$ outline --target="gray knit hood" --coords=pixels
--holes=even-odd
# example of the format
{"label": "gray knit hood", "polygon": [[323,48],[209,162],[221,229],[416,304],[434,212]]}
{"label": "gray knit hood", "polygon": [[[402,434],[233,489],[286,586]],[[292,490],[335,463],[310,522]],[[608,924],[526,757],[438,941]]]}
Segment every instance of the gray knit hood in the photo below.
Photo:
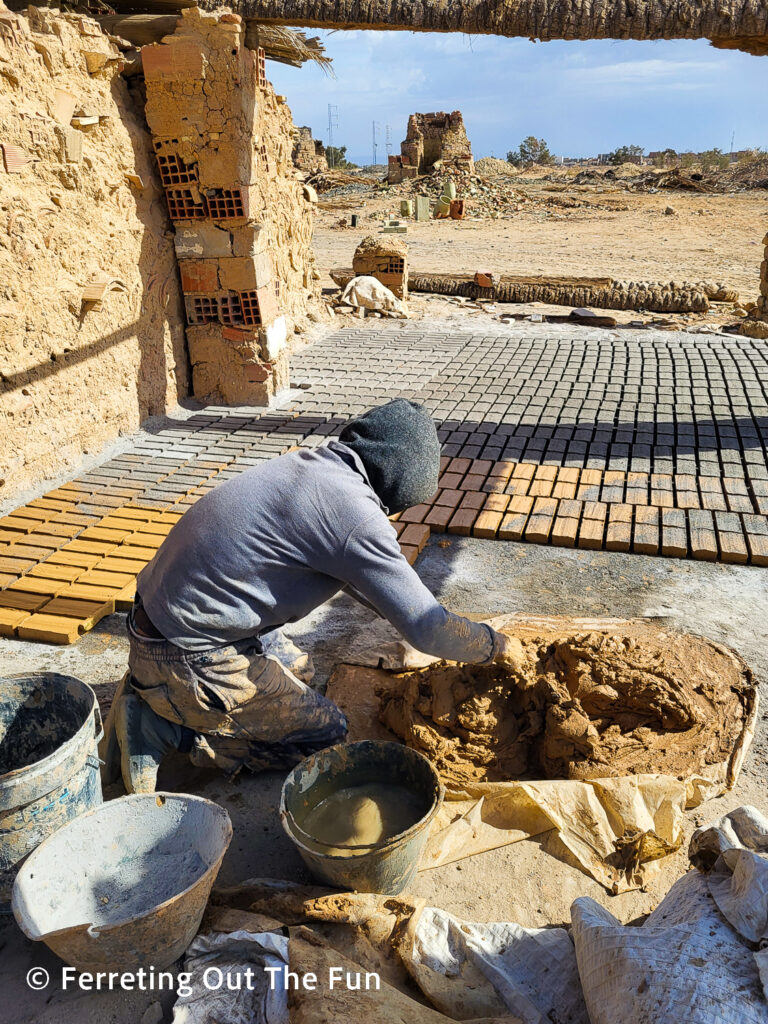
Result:
{"label": "gray knit hood", "polygon": [[430,500],[437,491],[440,456],[440,446],[435,425],[430,415],[423,406],[405,399],[396,399],[386,404],[374,408],[348,423],[339,436],[339,440],[357,454],[364,466],[373,490],[391,514]]}

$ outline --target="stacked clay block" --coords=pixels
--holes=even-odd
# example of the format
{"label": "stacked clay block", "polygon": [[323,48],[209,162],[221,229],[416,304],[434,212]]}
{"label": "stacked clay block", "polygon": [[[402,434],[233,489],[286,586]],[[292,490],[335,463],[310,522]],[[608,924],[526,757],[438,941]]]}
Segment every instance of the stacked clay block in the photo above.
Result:
{"label": "stacked clay block", "polygon": [[266,85],[264,53],[244,46],[244,28],[238,15],[205,15],[195,8],[183,12],[176,32],[161,43],[144,47],[142,53],[147,90],[147,119],[152,132],[157,163],[176,237],[176,248],[187,319],[187,337],[193,369],[193,390],[197,399],[235,404],[268,405],[275,393],[288,385],[286,321],[279,308],[277,282],[264,228],[265,180],[271,167],[264,139],[264,92]]}

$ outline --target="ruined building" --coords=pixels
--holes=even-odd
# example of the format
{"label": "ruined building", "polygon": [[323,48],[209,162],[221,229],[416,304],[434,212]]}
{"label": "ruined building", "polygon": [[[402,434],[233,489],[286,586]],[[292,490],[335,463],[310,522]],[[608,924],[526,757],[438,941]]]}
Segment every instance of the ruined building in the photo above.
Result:
{"label": "ruined building", "polygon": [[311,128],[307,126],[296,128],[296,136],[292,156],[294,167],[306,172],[327,171],[328,167],[325,148],[321,141],[314,139]]}
{"label": "ruined building", "polygon": [[450,165],[473,173],[474,167],[470,143],[466,133],[463,117],[459,110],[449,114],[442,112],[422,114],[417,112],[409,117],[406,138],[401,144],[401,154],[389,156],[388,179],[391,184],[431,172],[435,164]]}
{"label": "ruined building", "polygon": [[231,403],[263,404],[288,382],[288,361],[295,330],[303,331],[322,309],[311,247],[312,210],[292,167],[293,128],[290,110],[265,79],[264,54],[245,45],[244,27],[236,15],[186,10],[174,34],[142,51],[146,98],[141,77],[124,77],[124,54],[93,18],[33,6],[24,14],[11,12],[0,2],[0,242],[0,500],[64,471],[152,416],[164,414],[189,395]]}

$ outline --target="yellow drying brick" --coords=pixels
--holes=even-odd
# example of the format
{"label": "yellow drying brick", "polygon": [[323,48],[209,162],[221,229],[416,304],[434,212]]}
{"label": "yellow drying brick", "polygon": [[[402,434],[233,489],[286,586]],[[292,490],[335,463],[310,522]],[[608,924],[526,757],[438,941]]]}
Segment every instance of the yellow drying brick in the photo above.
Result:
{"label": "yellow drying brick", "polygon": [[29,570],[28,577],[38,577],[47,580],[57,580],[67,582],[72,582],[84,571],[83,567],[58,564],[52,563],[49,559],[44,562],[35,566]]}
{"label": "yellow drying brick", "polygon": [[134,576],[129,573],[122,573],[106,572],[94,569],[88,571],[81,576],[78,583],[105,587],[116,590],[120,590],[132,582]]}
{"label": "yellow drying brick", "polygon": [[36,613],[27,617],[17,628],[17,634],[21,639],[34,640],[51,643],[64,644],[72,644],[85,631],[85,627],[79,619]]}
{"label": "yellow drying brick", "polygon": [[16,541],[25,539],[26,535],[20,532],[2,529],[0,529],[0,544],[6,546],[15,543]]}
{"label": "yellow drying brick", "polygon": [[137,574],[143,569],[146,564],[146,560],[135,560],[128,558],[118,558],[115,552],[106,558],[98,562],[93,568],[97,570],[108,572],[129,573]]}
{"label": "yellow drying brick", "polygon": [[78,620],[83,630],[90,630],[105,616],[114,613],[115,605],[113,600],[102,602],[75,600],[63,597],[57,597],[48,602],[41,610],[42,614],[60,616]]}
{"label": "yellow drying brick", "polygon": [[167,523],[154,522],[140,525],[136,532],[137,535],[152,534],[166,536],[169,534],[175,524]]}
{"label": "yellow drying brick", "polygon": [[111,542],[82,540],[78,539],[69,543],[63,550],[99,555],[103,557],[112,551],[117,545]]}
{"label": "yellow drying brick", "polygon": [[99,525],[86,528],[81,534],[79,539],[85,541],[89,541],[108,542],[114,544],[119,544],[126,536],[132,532],[130,526],[128,530],[109,529]]}
{"label": "yellow drying brick", "polygon": [[97,586],[92,584],[85,584],[78,581],[71,584],[64,590],[60,592],[58,596],[67,599],[90,601],[98,603],[103,603],[114,600],[115,595],[118,593],[120,588],[114,587]]}
{"label": "yellow drying brick", "polygon": [[101,560],[102,556],[97,554],[93,554],[65,549],[61,549],[55,552],[47,559],[45,564],[65,565],[81,568],[83,571],[93,567]]}
{"label": "yellow drying brick", "polygon": [[132,533],[137,529],[137,520],[120,516],[108,516],[94,525],[97,527],[112,530],[119,530],[127,534]]}
{"label": "yellow drying brick", "polygon": [[163,515],[162,510],[154,508],[143,507],[139,505],[125,505],[115,510],[115,514],[145,521],[152,521]]}
{"label": "yellow drying brick", "polygon": [[19,624],[29,617],[29,612],[24,610],[0,608],[0,636],[10,637],[15,635],[15,631]]}
{"label": "yellow drying brick", "polygon": [[110,553],[111,557],[118,558],[124,558],[149,561],[153,559],[156,553],[156,549],[151,547],[135,544],[131,541],[125,543]]}
{"label": "yellow drying brick", "polygon": [[19,591],[31,594],[38,594],[52,596],[65,587],[67,583],[62,580],[43,578],[27,574],[17,582],[11,585],[2,593],[6,594]]}
{"label": "yellow drying brick", "polygon": [[136,583],[134,582],[126,587],[114,597],[115,607],[116,611],[129,611],[133,607],[136,591]]}
{"label": "yellow drying brick", "polygon": [[166,540],[165,535],[151,532],[142,533],[136,532],[126,539],[125,543],[135,544],[156,549]]}
{"label": "yellow drying brick", "polygon": [[47,521],[57,514],[50,510],[40,509],[36,509],[29,506],[23,506],[14,510],[13,515],[35,522],[31,524]]}

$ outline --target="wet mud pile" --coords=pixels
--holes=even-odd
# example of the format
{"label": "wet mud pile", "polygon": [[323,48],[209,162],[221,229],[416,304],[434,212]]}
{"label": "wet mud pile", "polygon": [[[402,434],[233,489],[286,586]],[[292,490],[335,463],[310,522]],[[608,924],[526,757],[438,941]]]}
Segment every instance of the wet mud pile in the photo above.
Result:
{"label": "wet mud pile", "polygon": [[380,720],[402,739],[431,758],[448,787],[470,782],[490,782],[530,778],[590,779],[646,773],[686,776],[710,765],[729,761],[751,707],[753,689],[749,669],[733,652],[704,638],[665,631],[643,624],[628,624],[619,635],[610,632],[519,628],[507,630],[522,642],[526,656],[526,669],[520,677],[497,665],[477,666],[441,663],[399,676],[395,686],[380,693]]}

